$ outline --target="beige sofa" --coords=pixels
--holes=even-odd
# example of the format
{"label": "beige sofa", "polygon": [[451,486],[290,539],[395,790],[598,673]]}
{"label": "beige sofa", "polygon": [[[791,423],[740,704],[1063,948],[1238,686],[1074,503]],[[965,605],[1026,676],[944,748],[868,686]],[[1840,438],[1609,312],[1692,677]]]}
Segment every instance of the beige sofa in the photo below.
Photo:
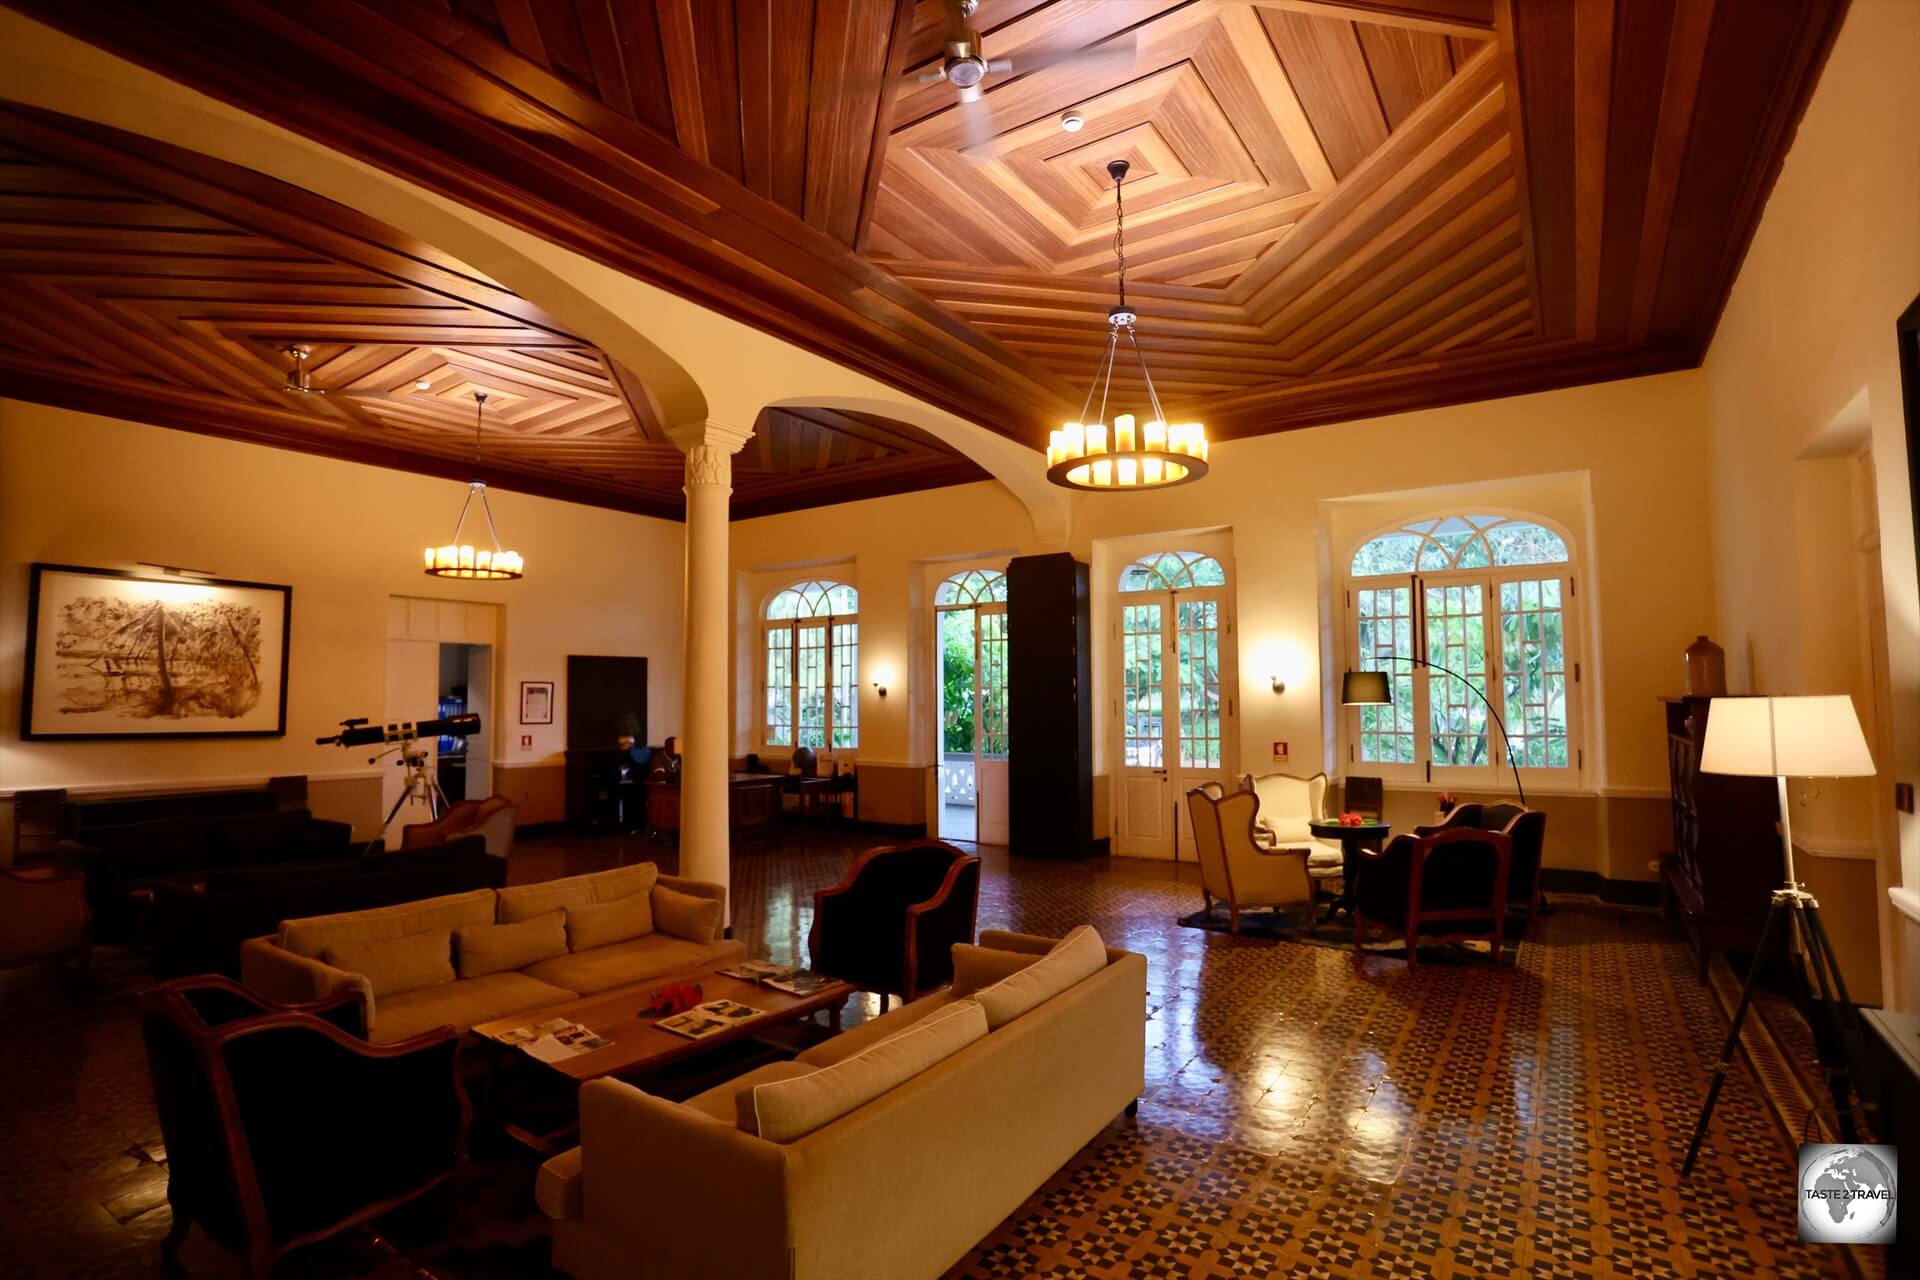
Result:
{"label": "beige sofa", "polygon": [[[247,940],[240,951],[244,984],[272,1000],[292,1003],[357,989],[368,1002],[369,1040],[389,1043],[446,1024],[465,1032],[475,1024],[744,955],[743,945],[720,937],[726,890],[720,885],[659,875],[655,864],[645,863],[616,870],[496,890],[485,889],[381,908],[284,921],[276,936]],[[603,945],[579,946],[593,910],[610,905],[637,912],[647,930]],[[328,960],[345,953],[364,958],[363,972]],[[543,935],[544,945],[531,945],[527,929],[554,929],[557,912],[560,932]],[[488,966],[481,965],[481,938],[495,938]],[[404,958],[398,966],[382,957],[388,950]],[[513,932],[489,933],[494,925],[514,925]],[[410,975],[403,981],[391,976],[401,968]]]}
{"label": "beige sofa", "polygon": [[[1142,956],[1092,943],[1091,973],[992,1029],[982,1012],[997,987],[972,985],[962,951],[1031,965],[1057,945],[1049,939],[988,931],[977,948],[955,947],[956,984],[827,1040],[792,1061],[761,1068],[679,1104],[615,1080],[594,1081],[580,1090],[581,1145],[546,1162],[536,1186],[537,1200],[554,1222],[554,1265],[579,1280],[706,1275],[749,1278],[938,1277],[1140,1096],[1144,1075],[1146,964]],[[861,1065],[926,1033],[971,1018],[978,1022],[977,1039],[799,1137],[777,1142],[757,1135],[783,1120],[770,1112],[770,1093],[808,1085],[815,1072]]]}

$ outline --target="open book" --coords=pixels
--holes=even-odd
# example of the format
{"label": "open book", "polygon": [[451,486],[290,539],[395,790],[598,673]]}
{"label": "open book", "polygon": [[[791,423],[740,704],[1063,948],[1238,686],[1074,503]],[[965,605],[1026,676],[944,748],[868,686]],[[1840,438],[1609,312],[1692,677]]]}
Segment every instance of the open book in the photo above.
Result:
{"label": "open book", "polygon": [[760,1015],[763,1011],[731,1000],[719,999],[703,1003],[685,1012],[662,1019],[656,1024],[660,1029],[691,1039],[705,1038]]}
{"label": "open book", "polygon": [[541,1023],[508,1029],[493,1037],[500,1043],[518,1047],[536,1059],[545,1062],[558,1061],[609,1046],[614,1041],[598,1035],[585,1026],[565,1019],[555,1018]]}

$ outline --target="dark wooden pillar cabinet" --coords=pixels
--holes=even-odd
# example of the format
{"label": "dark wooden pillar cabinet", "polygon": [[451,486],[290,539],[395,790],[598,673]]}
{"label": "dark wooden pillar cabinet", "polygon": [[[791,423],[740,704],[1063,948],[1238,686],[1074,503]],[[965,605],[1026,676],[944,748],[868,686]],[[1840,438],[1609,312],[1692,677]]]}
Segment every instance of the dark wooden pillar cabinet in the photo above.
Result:
{"label": "dark wooden pillar cabinet", "polygon": [[1008,566],[1009,847],[1014,856],[1082,859],[1095,853],[1092,824],[1092,735],[1090,698],[1090,607],[1088,567],[1064,553],[1017,557]]}
{"label": "dark wooden pillar cabinet", "polygon": [[1690,697],[1664,700],[1672,801],[1673,851],[1662,860],[1663,899],[1670,918],[1681,927],[1698,954],[1701,980],[1705,980],[1709,960],[1714,951],[1754,951],[1772,892],[1784,883],[1785,871],[1777,825],[1779,814],[1774,779],[1702,773],[1698,765],[1705,740],[1711,699]]}

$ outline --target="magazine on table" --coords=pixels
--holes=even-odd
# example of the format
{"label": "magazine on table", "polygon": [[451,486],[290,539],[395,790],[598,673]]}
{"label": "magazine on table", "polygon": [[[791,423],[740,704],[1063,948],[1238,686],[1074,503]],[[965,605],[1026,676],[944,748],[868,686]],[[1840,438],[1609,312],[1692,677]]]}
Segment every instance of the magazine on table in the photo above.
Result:
{"label": "magazine on table", "polygon": [[731,1000],[718,999],[704,1003],[682,1013],[662,1019],[656,1024],[660,1029],[691,1039],[705,1038],[759,1015],[764,1011]]}
{"label": "magazine on table", "polygon": [[812,995],[838,981],[829,975],[805,969],[797,969],[784,978],[765,980],[764,985],[773,989],[800,996]]}
{"label": "magazine on table", "polygon": [[493,1037],[500,1043],[520,1048],[539,1061],[554,1062],[610,1046],[614,1041],[598,1035],[583,1025],[560,1017],[540,1023],[508,1029]]}
{"label": "magazine on table", "polygon": [[765,960],[749,960],[718,970],[719,974],[739,980],[758,983],[776,979],[786,979],[796,972],[796,966],[779,964]]}
{"label": "magazine on table", "polygon": [[785,965],[763,960],[741,962],[718,971],[722,975],[745,981],[757,983],[782,992],[804,996],[811,995],[836,981],[828,975],[819,974],[797,965]]}

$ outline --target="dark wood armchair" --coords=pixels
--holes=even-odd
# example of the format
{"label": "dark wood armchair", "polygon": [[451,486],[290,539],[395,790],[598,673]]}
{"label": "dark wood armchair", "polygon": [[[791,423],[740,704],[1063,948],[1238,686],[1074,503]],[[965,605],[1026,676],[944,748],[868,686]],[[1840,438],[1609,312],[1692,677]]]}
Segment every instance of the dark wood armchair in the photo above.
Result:
{"label": "dark wood armchair", "polygon": [[1523,917],[1522,938],[1528,936],[1543,903],[1541,884],[1546,816],[1544,812],[1530,809],[1512,801],[1500,801],[1489,804],[1470,803],[1458,805],[1441,824],[1414,828],[1415,836],[1424,836],[1447,830],[1468,829],[1502,832],[1513,842],[1507,889],[1507,910]]}
{"label": "dark wood armchair", "polygon": [[838,886],[817,891],[809,944],[812,968],[883,996],[898,995],[909,1001],[952,980],[951,945],[973,940],[978,898],[980,859],[943,842],[929,840],[872,849],[858,858]]}
{"label": "dark wood armchair", "polygon": [[1417,942],[1483,939],[1490,943],[1494,963],[1501,962],[1512,841],[1507,834],[1462,826],[1425,835],[1400,835],[1383,849],[1362,851],[1353,892],[1353,913],[1357,945],[1366,945],[1370,925],[1405,938],[1408,966],[1417,965]]}
{"label": "dark wood armchair", "polygon": [[163,983],[142,994],[143,1030],[169,1164],[168,1197],[175,1220],[162,1250],[169,1268],[194,1223],[244,1259],[249,1277],[265,1280],[278,1256],[389,1212],[445,1182],[465,1166],[470,1108],[457,1073],[458,1034],[449,1026],[388,1045],[369,1045],[362,1037],[366,1008],[357,993],[299,1005],[275,1005],[227,978],[205,976]]}

